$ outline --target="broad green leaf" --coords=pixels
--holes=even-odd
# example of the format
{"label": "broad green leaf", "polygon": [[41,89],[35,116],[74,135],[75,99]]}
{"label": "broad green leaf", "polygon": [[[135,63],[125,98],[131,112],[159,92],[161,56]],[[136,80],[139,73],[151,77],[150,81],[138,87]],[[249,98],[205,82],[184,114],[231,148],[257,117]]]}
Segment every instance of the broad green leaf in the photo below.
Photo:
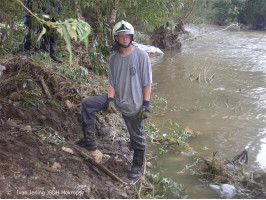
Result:
{"label": "broad green leaf", "polygon": [[91,28],[89,24],[85,22],[82,23],[82,24],[86,32],[88,32],[90,35],[91,29]]}
{"label": "broad green leaf", "polygon": [[84,40],[87,36],[88,38],[89,33],[90,35],[91,29],[91,28],[89,24],[87,23],[82,23],[83,26],[85,30],[85,32],[83,32],[82,37],[81,35],[80,41]]}

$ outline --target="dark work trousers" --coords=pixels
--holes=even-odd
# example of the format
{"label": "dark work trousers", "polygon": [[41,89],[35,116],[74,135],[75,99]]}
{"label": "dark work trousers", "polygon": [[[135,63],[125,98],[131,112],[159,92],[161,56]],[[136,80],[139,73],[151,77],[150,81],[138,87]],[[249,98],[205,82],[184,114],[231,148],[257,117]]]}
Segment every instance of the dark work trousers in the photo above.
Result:
{"label": "dark work trousers", "polygon": [[[81,111],[83,123],[87,126],[95,125],[96,121],[95,112],[108,109],[107,108],[107,103],[108,95],[107,94],[103,95],[98,95],[86,98],[82,100]],[[130,137],[131,148],[134,150],[145,150],[146,146],[146,137],[144,131],[144,120],[138,120],[137,115],[133,116],[125,116],[123,115],[124,120],[128,130]]]}

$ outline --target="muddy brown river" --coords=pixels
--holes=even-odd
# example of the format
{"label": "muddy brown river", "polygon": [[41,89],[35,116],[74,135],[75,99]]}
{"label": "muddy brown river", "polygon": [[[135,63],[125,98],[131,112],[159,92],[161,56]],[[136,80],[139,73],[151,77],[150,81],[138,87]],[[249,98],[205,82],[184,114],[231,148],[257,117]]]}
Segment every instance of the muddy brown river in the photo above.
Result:
{"label": "muddy brown river", "polygon": [[[219,151],[224,157],[228,159],[232,158],[246,148],[248,148],[249,159],[248,170],[256,170],[260,168],[266,170],[266,31],[245,31],[227,30],[212,34],[208,34],[195,40],[184,42],[181,50],[166,51],[164,56],[160,58],[152,59],[153,65],[153,81],[157,84],[154,93],[158,96],[167,99],[167,108],[158,114],[153,114],[151,120],[160,130],[164,130],[169,124],[169,120],[176,122],[180,125],[181,129],[187,127],[202,134],[197,137],[189,140],[189,143],[194,150],[204,156],[211,157],[213,151]],[[162,177],[170,177],[177,182],[182,184],[187,188],[188,198],[220,198],[217,194],[208,188],[206,184],[199,180],[198,177],[192,176],[187,173],[177,173],[181,170],[190,165],[195,161],[191,155],[187,154],[180,155],[173,150],[169,149],[170,150],[155,163],[156,171],[160,173]],[[223,27],[209,27],[200,29],[201,33],[216,31]],[[194,34],[198,34],[199,28],[191,26],[187,29]],[[172,195],[168,198],[174,198]]]}

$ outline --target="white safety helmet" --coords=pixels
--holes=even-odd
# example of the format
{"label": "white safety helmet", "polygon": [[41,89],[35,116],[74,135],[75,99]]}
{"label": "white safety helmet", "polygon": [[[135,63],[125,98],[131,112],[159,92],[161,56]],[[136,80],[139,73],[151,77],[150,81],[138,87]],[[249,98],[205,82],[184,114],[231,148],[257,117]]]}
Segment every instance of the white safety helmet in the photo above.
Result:
{"label": "white safety helmet", "polygon": [[[123,20],[115,24],[115,25],[113,29],[113,34],[115,41],[115,45],[110,49],[113,51],[119,51],[120,47],[127,48],[131,45],[133,40],[134,34],[134,29],[132,25],[130,23]],[[130,43],[127,45],[120,44],[116,39],[115,36],[119,35],[122,34],[128,34],[132,35]]]}
{"label": "white safety helmet", "polygon": [[113,35],[115,36],[121,34],[130,34],[134,35],[134,29],[132,25],[130,23],[123,20],[115,24],[114,28],[113,29]]}

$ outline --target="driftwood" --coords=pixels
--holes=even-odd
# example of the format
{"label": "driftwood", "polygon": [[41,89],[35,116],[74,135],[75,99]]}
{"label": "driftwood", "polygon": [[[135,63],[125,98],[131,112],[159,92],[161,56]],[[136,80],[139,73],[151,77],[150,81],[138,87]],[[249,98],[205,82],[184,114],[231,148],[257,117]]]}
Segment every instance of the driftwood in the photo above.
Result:
{"label": "driftwood", "polygon": [[237,155],[233,158],[233,162],[237,161],[241,162],[245,162],[243,163],[248,164],[248,153],[246,149],[243,151],[238,155]]}
{"label": "driftwood", "polygon": [[48,87],[45,82],[42,76],[38,76],[38,77],[41,82],[43,88],[47,97],[47,98],[51,99],[51,95],[49,91]]}
{"label": "driftwood", "polygon": [[93,165],[99,169],[114,180],[115,180],[121,183],[126,184],[125,182],[112,172],[104,166],[102,164],[98,163],[95,161],[94,160],[94,159],[90,157],[78,147],[76,145],[74,146],[75,150],[77,150],[83,158],[88,161]]}

